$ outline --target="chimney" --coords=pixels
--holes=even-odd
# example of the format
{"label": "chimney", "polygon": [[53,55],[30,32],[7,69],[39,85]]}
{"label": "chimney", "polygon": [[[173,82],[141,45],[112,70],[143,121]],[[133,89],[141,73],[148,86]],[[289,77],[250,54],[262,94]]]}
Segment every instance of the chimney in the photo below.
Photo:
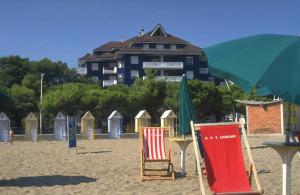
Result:
{"label": "chimney", "polygon": [[139,37],[143,36],[144,34],[144,29],[141,29],[139,33]]}

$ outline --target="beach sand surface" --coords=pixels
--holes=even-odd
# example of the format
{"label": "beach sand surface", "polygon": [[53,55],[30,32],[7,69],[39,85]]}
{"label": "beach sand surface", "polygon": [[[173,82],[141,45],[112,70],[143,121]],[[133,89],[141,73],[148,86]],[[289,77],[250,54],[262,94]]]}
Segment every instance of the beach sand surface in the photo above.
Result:
{"label": "beach sand surface", "polygon": [[[68,146],[66,141],[44,141],[34,142],[16,141],[13,146],[7,143],[0,143],[0,194],[199,194],[199,184],[198,175],[195,174],[195,161],[193,145],[189,145],[187,150],[186,165],[187,176],[178,178],[174,181],[140,181],[140,161],[139,140],[131,138],[113,140],[105,139],[99,139],[91,141],[83,140],[78,140],[78,148],[77,155],[75,149],[69,151]],[[267,147],[263,146],[262,142],[271,141],[281,141],[285,139],[281,136],[258,136],[250,137],[249,140],[258,171],[261,184],[266,194],[274,195],[281,194],[282,182],[282,177],[281,160],[278,154],[273,150]],[[292,194],[296,195],[300,193],[300,157],[297,153],[292,162]],[[175,171],[179,172],[180,168],[180,150],[178,145],[172,144],[173,151]]]}

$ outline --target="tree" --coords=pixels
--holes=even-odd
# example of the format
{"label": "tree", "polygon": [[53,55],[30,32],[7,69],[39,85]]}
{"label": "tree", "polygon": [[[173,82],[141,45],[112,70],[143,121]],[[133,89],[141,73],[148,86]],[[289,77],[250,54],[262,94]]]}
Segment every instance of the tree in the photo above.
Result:
{"label": "tree", "polygon": [[41,79],[40,81],[40,76],[36,74],[29,74],[25,75],[25,76],[22,81],[22,86],[26,87],[27,88],[31,89],[35,91],[37,95],[40,95],[40,85]]}
{"label": "tree", "polygon": [[76,71],[73,69],[69,69],[66,63],[62,63],[61,61],[53,62],[49,59],[45,58],[39,61],[31,62],[31,72],[34,74],[38,75],[39,79],[41,73],[45,73],[44,82],[45,87],[64,83],[73,81],[74,78],[76,78]]}
{"label": "tree", "polygon": [[0,112],[5,112],[6,114],[11,113],[12,110],[10,109],[13,107],[11,99],[9,95],[9,89],[5,88],[7,87],[1,87],[0,85]]}
{"label": "tree", "polygon": [[148,77],[144,80],[140,79],[137,79],[135,83],[130,87],[129,99],[130,102],[134,103],[135,113],[140,110],[146,109],[156,122],[160,121],[159,120],[160,114],[162,113],[163,103],[166,96],[166,86],[167,86],[165,81],[159,81],[147,76]]}
{"label": "tree", "polygon": [[30,63],[28,58],[22,58],[18,56],[11,56],[7,57],[4,57],[0,58],[0,86],[10,87],[14,84],[18,84],[20,85],[22,80],[25,75],[29,73],[30,69]]}
{"label": "tree", "polygon": [[164,103],[165,109],[170,109],[177,113],[179,112],[179,94],[180,86],[178,82],[168,82],[166,88],[166,98],[164,99]]}
{"label": "tree", "polygon": [[31,89],[21,86],[17,84],[15,84],[11,87],[10,92],[10,94],[14,107],[13,111],[16,124],[17,125],[21,126],[21,120],[24,116],[30,112],[33,112],[38,111],[37,102],[37,100],[35,96],[35,92]]}
{"label": "tree", "polygon": [[221,105],[221,97],[218,93],[217,89],[214,83],[200,82],[202,81],[196,80],[190,80],[189,83],[190,88],[194,106],[195,106],[195,111],[198,116],[200,118],[214,114],[219,115],[218,111]]}
{"label": "tree", "polygon": [[60,111],[63,111],[64,113],[73,115],[74,114],[81,108],[81,99],[84,89],[86,86],[84,84],[76,83],[69,83],[67,84],[60,85],[58,86],[54,86],[50,87],[46,93],[45,92],[42,104],[42,108],[44,112],[48,112],[54,114],[55,114]]}

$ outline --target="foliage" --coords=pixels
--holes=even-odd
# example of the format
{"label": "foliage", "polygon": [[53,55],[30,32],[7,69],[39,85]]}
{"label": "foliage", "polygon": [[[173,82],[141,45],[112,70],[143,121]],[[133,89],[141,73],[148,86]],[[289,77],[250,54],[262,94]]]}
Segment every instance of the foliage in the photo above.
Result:
{"label": "foliage", "polygon": [[[69,69],[67,65],[59,61],[54,62],[46,58],[39,61],[31,61],[26,58],[22,58],[18,56],[0,57],[0,111],[6,112],[10,117],[13,124],[17,126],[21,126],[21,119],[25,117],[29,112],[38,112],[40,103],[40,85],[41,73],[45,73],[43,85],[43,97],[42,108],[44,125],[48,127],[53,123],[54,116],[60,111],[70,115],[91,111],[97,119],[106,120],[109,115],[113,110],[117,110],[121,112],[124,118],[125,122],[133,122],[135,115],[141,110],[146,109],[152,117],[154,123],[159,123],[161,114],[164,110],[173,109],[178,115],[179,101],[179,83],[155,80],[156,71],[146,70],[146,79],[137,79],[132,86],[118,84],[107,88],[102,88],[97,84],[93,83],[86,77],[78,77],[74,69]],[[269,97],[257,97],[254,93],[248,94],[243,91],[236,85],[230,85],[230,91],[226,85],[220,86],[216,86],[212,83],[202,82],[198,80],[191,80],[189,83],[193,103],[197,114],[201,118],[214,114],[220,119],[225,114],[237,111],[243,113],[245,106],[234,101],[238,99],[246,100],[269,100]]]}
{"label": "foliage", "polygon": [[13,107],[12,102],[10,97],[8,88],[1,86],[0,87],[0,112],[2,111],[7,113],[7,114],[12,111],[11,110],[10,108]]}
{"label": "foliage", "polygon": [[10,87],[14,84],[18,84],[20,85],[22,80],[26,74],[28,74],[30,70],[29,65],[30,63],[28,58],[22,58],[18,56],[11,56],[7,57],[4,57],[0,58],[0,86],[9,87]]}
{"label": "foliage", "polygon": [[155,80],[154,77],[148,76],[145,80],[139,79],[137,79],[133,86],[130,87],[130,92],[129,94],[130,102],[134,103],[135,108],[139,108],[133,111],[133,112],[137,113],[140,110],[147,110],[152,117],[153,117],[155,121],[158,121],[161,113],[162,113],[163,104],[164,100],[166,97],[166,88],[167,86],[165,81],[163,81]]}
{"label": "foliage", "polygon": [[14,84],[10,89],[10,96],[11,98],[13,103],[12,112],[15,119],[16,125],[20,125],[21,123],[21,119],[25,117],[29,112],[33,112],[38,110],[37,104],[37,100],[35,96],[35,92],[31,89],[21,86],[17,84]]}

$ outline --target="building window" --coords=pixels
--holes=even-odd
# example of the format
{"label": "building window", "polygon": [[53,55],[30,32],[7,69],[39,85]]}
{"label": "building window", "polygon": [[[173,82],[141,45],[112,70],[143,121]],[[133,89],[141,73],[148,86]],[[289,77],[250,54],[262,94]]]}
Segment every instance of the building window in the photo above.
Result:
{"label": "building window", "polygon": [[176,50],[177,49],[176,45],[171,45],[171,50]]}
{"label": "building window", "polygon": [[93,82],[98,82],[99,80],[98,76],[92,76],[91,79]]}
{"label": "building window", "polygon": [[98,63],[92,63],[91,66],[91,70],[96,71],[100,70],[99,69],[99,67]]}
{"label": "building window", "polygon": [[124,75],[125,74],[122,73],[118,74],[118,82],[124,82]]}
{"label": "building window", "polygon": [[213,77],[208,77],[208,81],[211,82],[215,82],[215,78]]}
{"label": "building window", "polygon": [[163,50],[164,48],[165,47],[161,44],[157,44],[156,47],[156,49]]}
{"label": "building window", "polygon": [[131,77],[132,79],[139,78],[139,74],[138,70],[131,70]]}
{"label": "building window", "polygon": [[190,80],[193,79],[194,79],[194,72],[192,71],[186,71],[186,78]]}
{"label": "building window", "polygon": [[131,56],[131,64],[138,64],[138,56]]}
{"label": "building window", "polygon": [[120,59],[118,62],[118,68],[124,68],[124,65]]}
{"label": "building window", "polygon": [[149,49],[149,44],[144,44],[143,47],[143,49]]}
{"label": "building window", "polygon": [[189,56],[187,56],[186,59],[186,64],[191,65],[193,64],[193,57]]}
{"label": "building window", "polygon": [[199,74],[208,74],[208,68],[199,68]]}

